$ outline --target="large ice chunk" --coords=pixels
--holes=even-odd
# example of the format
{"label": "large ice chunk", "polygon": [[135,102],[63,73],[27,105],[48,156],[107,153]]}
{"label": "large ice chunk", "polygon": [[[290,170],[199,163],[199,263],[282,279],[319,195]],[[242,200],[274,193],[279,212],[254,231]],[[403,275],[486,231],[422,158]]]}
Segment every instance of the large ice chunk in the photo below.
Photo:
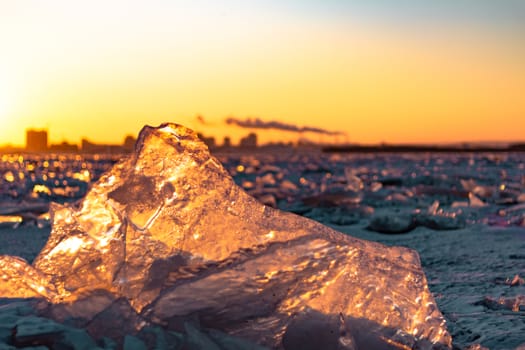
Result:
{"label": "large ice chunk", "polygon": [[[133,318],[128,324],[137,329],[152,324],[186,334],[195,322],[212,333],[218,331],[271,348],[309,348],[325,343],[325,348],[358,349],[451,347],[451,340],[442,317],[430,292],[416,252],[402,247],[391,247],[350,237],[311,220],[264,206],[237,186],[222,166],[192,131],[180,125],[164,124],[156,128],[147,126],[140,133],[134,153],[101,178],[78,205],[52,206],[52,231],[48,242],[33,264],[35,271],[43,276],[37,280],[53,293],[39,293],[53,303],[48,314],[57,319],[96,320],[122,311],[122,318]],[[103,328],[91,331],[100,337]]]}

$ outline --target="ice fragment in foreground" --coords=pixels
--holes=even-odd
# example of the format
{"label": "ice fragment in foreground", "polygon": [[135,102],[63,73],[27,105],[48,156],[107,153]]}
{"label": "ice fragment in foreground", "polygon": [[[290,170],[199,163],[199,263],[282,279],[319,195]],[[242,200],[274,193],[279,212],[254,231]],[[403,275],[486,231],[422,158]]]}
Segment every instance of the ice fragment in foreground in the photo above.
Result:
{"label": "ice fragment in foreground", "polygon": [[[52,303],[46,313],[58,320],[74,319],[96,338],[119,335],[105,334],[107,325],[123,320],[137,332],[147,325],[158,326],[185,334],[189,340],[198,332],[192,325],[195,321],[210,335],[220,332],[268,347],[285,349],[310,346],[303,334],[317,334],[316,341],[329,347],[345,349],[394,348],[451,348],[451,340],[442,317],[429,290],[416,252],[402,247],[391,247],[350,237],[310,220],[264,206],[235,185],[232,179],[192,131],[176,124],[164,124],[157,128],[145,127],[139,136],[134,154],[119,163],[98,181],[78,205],[52,207],[52,232],[46,245],[31,267],[6,258],[0,259],[14,281],[0,280],[0,291],[4,297],[30,297],[39,295]],[[8,287],[15,285],[32,292],[11,292]]]}

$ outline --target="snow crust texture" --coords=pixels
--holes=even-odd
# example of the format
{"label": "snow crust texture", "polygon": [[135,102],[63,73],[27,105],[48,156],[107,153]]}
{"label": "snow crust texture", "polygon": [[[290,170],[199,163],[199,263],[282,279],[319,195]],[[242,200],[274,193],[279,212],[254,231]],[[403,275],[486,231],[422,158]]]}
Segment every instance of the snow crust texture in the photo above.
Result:
{"label": "snow crust texture", "polygon": [[342,349],[451,348],[451,339],[442,316],[430,292],[416,252],[407,248],[386,246],[345,235],[311,220],[265,206],[238,187],[219,162],[191,130],[176,124],[164,124],[156,128],[147,126],[141,131],[133,154],[117,164],[96,183],[80,203],[65,205],[51,204],[52,232],[46,245],[30,267],[24,260],[6,256],[0,257],[3,276],[0,280],[0,297],[20,299],[34,298],[39,314],[86,330],[95,339],[112,339],[122,344],[152,326],[186,335],[187,342],[197,342],[199,329],[205,329],[208,335],[222,334],[265,347],[281,349]]}

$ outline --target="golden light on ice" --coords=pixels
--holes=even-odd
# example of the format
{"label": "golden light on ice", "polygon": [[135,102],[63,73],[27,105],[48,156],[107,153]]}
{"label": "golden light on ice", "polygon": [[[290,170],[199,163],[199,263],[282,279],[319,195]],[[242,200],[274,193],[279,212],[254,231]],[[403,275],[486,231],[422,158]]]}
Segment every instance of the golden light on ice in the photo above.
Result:
{"label": "golden light on ice", "polygon": [[65,253],[70,255],[76,253],[82,246],[84,242],[84,240],[80,238],[75,236],[71,236],[60,243],[53,249],[50,255],[54,255],[54,253],[59,253],[57,252]]}
{"label": "golden light on ice", "polygon": [[22,223],[23,220],[21,216],[15,215],[3,215],[1,216],[0,217],[0,223]]}
{"label": "golden light on ice", "polygon": [[37,185],[34,185],[32,193],[47,193],[45,194],[50,195],[52,194],[50,189],[47,186],[39,184],[35,184]]}
{"label": "golden light on ice", "polygon": [[[451,349],[451,339],[428,286],[416,252],[402,247],[390,247],[345,235],[314,221],[264,206],[240,188],[194,132],[180,125],[164,124],[156,128],[147,126],[141,131],[134,154],[118,163],[95,183],[80,203],[73,205],[52,204],[50,208],[52,227],[48,241],[31,266],[23,260],[0,255],[0,270],[7,276],[0,285],[0,295],[12,297],[42,297],[51,303],[51,312],[84,320],[104,334],[107,328],[107,321],[96,317],[105,313],[125,318],[130,328],[121,332],[140,331],[139,319],[171,328],[170,320],[184,320],[189,315],[202,314],[212,327],[220,327],[230,334],[273,348],[278,348],[297,332],[304,334],[311,331],[311,322],[320,322],[337,331],[324,336],[327,342],[345,342],[351,338],[353,329],[369,329],[370,337],[382,344],[401,349],[437,344]],[[47,191],[49,187],[35,185],[36,190]],[[340,336],[341,328],[350,338]]]}
{"label": "golden light on ice", "polygon": [[11,182],[15,181],[15,177],[13,173],[10,171],[9,171],[4,174],[4,178],[7,182]]}
{"label": "golden light on ice", "polygon": [[91,176],[89,170],[82,170],[84,171],[74,173],[73,176],[73,178],[81,181],[88,182],[91,180]]}

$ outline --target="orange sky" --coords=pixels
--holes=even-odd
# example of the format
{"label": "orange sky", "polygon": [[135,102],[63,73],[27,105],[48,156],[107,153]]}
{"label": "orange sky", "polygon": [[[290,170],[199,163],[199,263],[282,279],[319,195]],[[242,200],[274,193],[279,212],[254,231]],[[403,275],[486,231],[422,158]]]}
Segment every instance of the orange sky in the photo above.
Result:
{"label": "orange sky", "polygon": [[[0,58],[0,144],[23,145],[26,127],[49,128],[51,142],[79,141],[83,136],[97,142],[121,142],[126,134],[136,134],[144,124],[156,125],[165,121],[178,122],[208,134],[240,136],[251,131],[224,125],[227,116],[242,118],[252,117],[346,132],[349,141],[365,143],[389,142],[396,143],[525,140],[525,46],[523,42],[525,7],[518,1],[497,2],[456,0],[429,1],[422,5],[416,1],[401,1],[396,5],[380,1],[368,6],[359,2],[317,1],[224,1],[219,5],[212,0],[184,1],[96,1],[83,4],[61,0],[45,2],[4,2],[0,7],[0,40],[2,47]],[[259,131],[261,140],[297,139],[298,134]],[[210,125],[201,125],[195,118],[200,113]],[[310,135],[314,141],[320,136]]]}

